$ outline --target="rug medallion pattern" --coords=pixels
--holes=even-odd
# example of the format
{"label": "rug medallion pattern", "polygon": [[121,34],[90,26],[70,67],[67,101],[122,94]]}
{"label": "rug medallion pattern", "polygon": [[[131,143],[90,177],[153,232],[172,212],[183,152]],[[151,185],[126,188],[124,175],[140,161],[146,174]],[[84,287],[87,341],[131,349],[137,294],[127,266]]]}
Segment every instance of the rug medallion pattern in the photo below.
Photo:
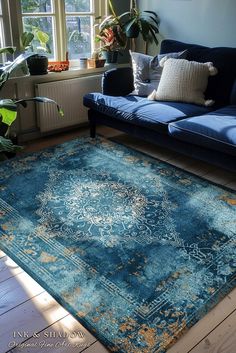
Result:
{"label": "rug medallion pattern", "polygon": [[236,197],[234,193],[145,155],[101,138],[94,140],[82,138],[37,153],[24,156],[1,164],[0,205],[0,247],[30,274],[86,327],[114,352],[142,353],[163,352],[181,335],[204,315],[235,286],[236,252]]}

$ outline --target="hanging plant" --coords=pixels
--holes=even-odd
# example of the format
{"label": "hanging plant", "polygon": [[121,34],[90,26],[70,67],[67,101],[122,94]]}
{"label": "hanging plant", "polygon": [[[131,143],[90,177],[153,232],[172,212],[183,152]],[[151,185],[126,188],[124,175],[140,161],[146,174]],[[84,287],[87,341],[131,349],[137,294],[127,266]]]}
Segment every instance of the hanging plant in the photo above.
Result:
{"label": "hanging plant", "polygon": [[147,42],[154,42],[157,46],[158,44],[157,34],[159,33],[159,25],[160,21],[158,15],[153,11],[141,11],[138,9],[135,1],[131,2],[131,7],[130,11],[126,12],[119,16],[119,21],[121,21],[123,30],[128,38],[137,38],[141,34],[144,41]]}

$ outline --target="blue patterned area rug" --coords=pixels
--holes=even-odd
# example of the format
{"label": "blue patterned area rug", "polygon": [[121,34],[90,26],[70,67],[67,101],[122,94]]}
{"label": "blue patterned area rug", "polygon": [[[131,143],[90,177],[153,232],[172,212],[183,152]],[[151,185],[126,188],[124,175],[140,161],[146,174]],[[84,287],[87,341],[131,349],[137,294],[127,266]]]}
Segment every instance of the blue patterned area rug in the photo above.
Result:
{"label": "blue patterned area rug", "polygon": [[115,352],[140,353],[164,352],[179,336],[200,319],[234,287],[236,282],[236,195],[228,190],[219,187],[174,167],[127,148],[100,138],[96,140],[81,138],[43,151],[18,158],[0,165],[1,172],[0,203],[0,247],[31,275],[87,328],[110,349]]}

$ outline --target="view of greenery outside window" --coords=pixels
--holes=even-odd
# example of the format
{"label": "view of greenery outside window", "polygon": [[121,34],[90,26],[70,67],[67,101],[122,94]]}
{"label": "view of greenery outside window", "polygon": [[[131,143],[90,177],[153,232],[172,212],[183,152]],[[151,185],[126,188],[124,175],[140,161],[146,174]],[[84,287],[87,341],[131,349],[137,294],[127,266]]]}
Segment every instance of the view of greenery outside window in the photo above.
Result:
{"label": "view of greenery outside window", "polygon": [[90,57],[93,50],[93,43],[90,38],[93,38],[93,26],[94,16],[93,1],[85,0],[66,0],[65,3],[66,23],[67,35],[67,41],[69,56],[70,59],[77,59],[81,57]]}
{"label": "view of greenery outside window", "polygon": [[[65,60],[66,59],[61,57],[68,51],[70,60],[77,60],[81,57],[90,57],[94,49],[94,20],[97,15],[96,11],[96,7],[100,0],[62,0],[58,3],[59,0],[21,0],[21,11],[23,26],[23,31],[34,31],[35,27],[49,35],[50,39],[49,44],[52,53],[48,57],[55,60]],[[38,43],[34,40],[33,44],[37,48]],[[64,53],[60,54],[60,49]]]}
{"label": "view of greenery outside window", "polygon": [[[55,58],[55,14],[52,2],[52,0],[21,0],[21,6],[23,27],[23,31],[34,32],[35,27],[48,34],[50,39],[48,43],[51,49],[51,53],[48,58]],[[34,39],[31,46],[36,47],[40,44]]]}

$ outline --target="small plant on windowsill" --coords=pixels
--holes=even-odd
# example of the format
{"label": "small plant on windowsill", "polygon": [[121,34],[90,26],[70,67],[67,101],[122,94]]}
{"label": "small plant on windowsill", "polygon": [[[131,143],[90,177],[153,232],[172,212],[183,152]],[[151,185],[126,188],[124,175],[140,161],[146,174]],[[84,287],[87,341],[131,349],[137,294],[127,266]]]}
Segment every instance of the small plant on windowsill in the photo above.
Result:
{"label": "small plant on windowsill", "polygon": [[[19,105],[26,107],[28,102],[32,101],[40,103],[46,103],[55,104],[60,115],[63,116],[63,112],[61,108],[55,101],[50,99],[46,97],[32,97],[34,98],[20,99],[0,99],[0,160],[4,160],[8,158],[8,153],[13,153],[13,154],[22,149],[22,147],[17,145],[12,141],[10,133],[10,127],[17,117],[17,109]],[[1,68],[0,77],[0,91],[4,85],[7,81],[11,73],[20,66],[23,62],[35,53],[25,53],[20,55],[12,62],[6,65]],[[15,52],[15,48],[11,47],[10,47],[0,49],[0,54],[5,53],[11,54]]]}
{"label": "small plant on windowsill", "polygon": [[88,59],[88,68],[99,68],[104,67],[106,61],[103,57],[102,59],[102,54],[100,50],[97,50],[93,52],[91,58]]}
{"label": "small plant on windowsill", "polygon": [[95,42],[101,44],[100,49],[104,57],[108,63],[112,63],[117,61],[118,52],[119,53],[126,48],[127,43],[127,39],[124,30],[123,32],[122,24],[120,20],[120,16],[117,15],[114,9],[112,2],[109,0],[109,6],[111,14],[103,19],[101,16],[96,18],[98,20],[102,20],[101,24],[97,24],[99,31],[95,38]]}
{"label": "small plant on windowsill", "polygon": [[[29,71],[31,75],[42,75],[48,73],[48,58],[45,53],[51,54],[51,49],[49,45],[49,41],[50,39],[49,35],[45,32],[41,31],[39,28],[31,26],[31,30],[23,32],[20,38],[20,48],[21,52],[33,52],[34,54],[30,56],[27,60]],[[39,43],[37,47],[34,42],[35,41]]]}

